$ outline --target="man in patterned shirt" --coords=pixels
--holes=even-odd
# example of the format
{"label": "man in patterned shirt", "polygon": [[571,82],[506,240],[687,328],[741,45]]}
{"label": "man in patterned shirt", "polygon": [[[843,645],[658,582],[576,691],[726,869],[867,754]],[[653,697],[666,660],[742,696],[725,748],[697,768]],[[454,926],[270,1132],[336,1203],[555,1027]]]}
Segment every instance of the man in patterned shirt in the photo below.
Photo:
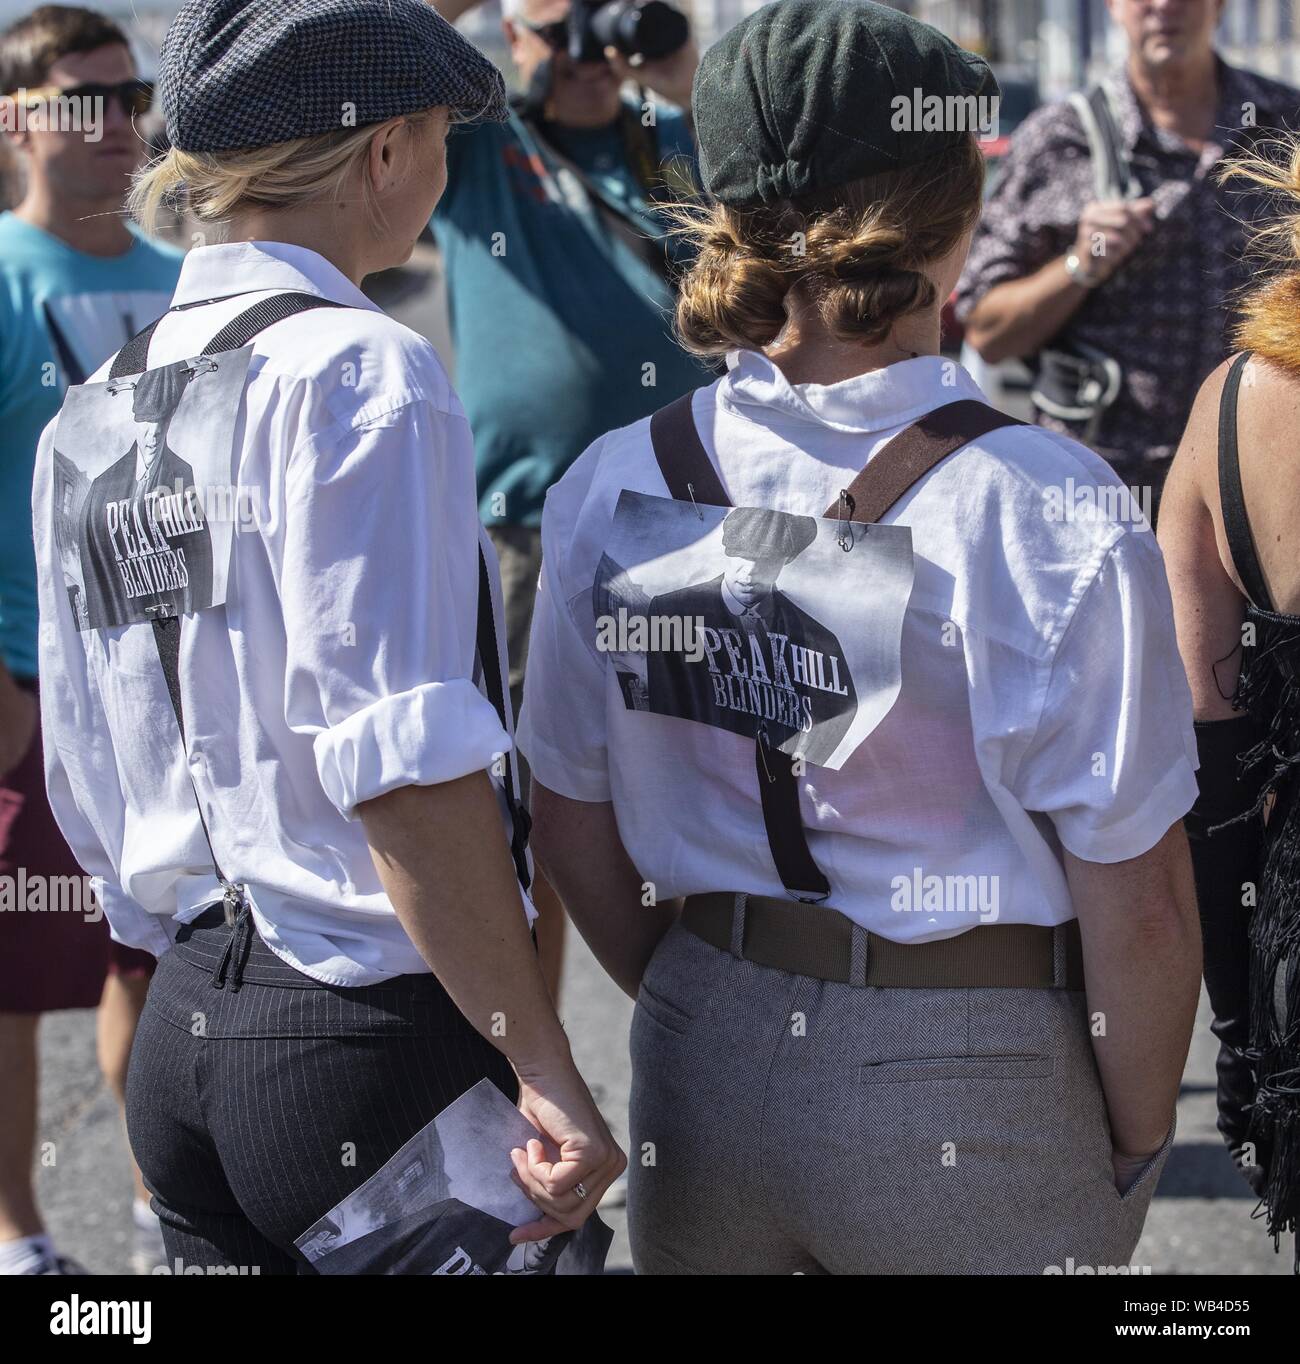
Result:
{"label": "man in patterned shirt", "polygon": [[1136,182],[1134,198],[1097,201],[1089,145],[1081,119],[1068,102],[1039,109],[1018,130],[980,227],[958,290],[957,312],[975,349],[989,362],[1036,355],[1043,346],[1090,347],[1117,361],[1122,376],[1118,394],[1091,424],[1037,413],[1039,423],[1087,441],[1131,484],[1150,488],[1156,500],[1201,380],[1229,353],[1230,293],[1246,279],[1245,227],[1264,207],[1259,200],[1218,186],[1215,167],[1226,154],[1300,121],[1300,91],[1228,65],[1213,50],[1213,35],[1225,0],[1109,0],[1110,12],[1129,38],[1128,61],[1107,82],[1120,140]]}

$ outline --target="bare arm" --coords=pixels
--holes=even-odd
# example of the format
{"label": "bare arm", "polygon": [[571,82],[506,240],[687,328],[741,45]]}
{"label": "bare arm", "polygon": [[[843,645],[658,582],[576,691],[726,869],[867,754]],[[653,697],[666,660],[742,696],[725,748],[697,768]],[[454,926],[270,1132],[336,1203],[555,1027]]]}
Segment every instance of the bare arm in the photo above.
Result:
{"label": "bare arm", "polygon": [[1029,276],[995,285],[977,304],[967,320],[966,337],[985,361],[995,364],[1010,358],[1022,358],[1033,354],[1060,332],[1086,298],[1088,292],[1068,278],[1063,257],[1054,259]]}
{"label": "bare arm", "polygon": [[1201,978],[1201,941],[1187,840],[1180,822],[1143,856],[1112,864],[1090,863],[1066,853],[1066,871],[1081,930],[1089,1012],[1094,1021],[1093,1045],[1110,1118],[1118,1176],[1123,1165],[1140,1161],[1160,1146],[1171,1124],[1195,1018]]}
{"label": "bare arm", "polygon": [[1199,721],[1230,719],[1236,715],[1230,701],[1239,667],[1246,600],[1223,564],[1209,500],[1217,500],[1218,407],[1227,365],[1213,372],[1200,389],[1167,481],[1162,500],[1158,537],[1170,581],[1179,647],[1192,693],[1195,718]]}
{"label": "bare arm", "polygon": [[[472,1026],[509,1059],[521,1081],[520,1108],[559,1149],[559,1159],[550,1163],[537,1142],[513,1158],[523,1188],[547,1216],[515,1239],[538,1239],[581,1224],[626,1164],[572,1061],[567,1039],[554,1010],[529,936],[495,793],[484,772],[444,783],[400,788],[358,806],[375,865],[403,928]],[[588,1193],[585,1199],[574,1190],[580,1180]]]}
{"label": "bare arm", "polygon": [[[1228,547],[1220,542],[1212,509],[1218,506],[1218,410],[1227,368],[1225,364],[1208,377],[1199,393],[1166,484],[1159,524],[1159,537],[1170,580],[1180,652],[1192,692],[1200,762],[1198,800],[1187,820],[1202,930],[1205,983],[1213,1014],[1211,1030],[1221,1043],[1216,1063],[1218,1126],[1235,1160],[1258,1195],[1271,1154],[1268,1144],[1252,1141],[1250,1116],[1257,1081],[1250,1055],[1250,914],[1243,888],[1258,881],[1263,857],[1261,820],[1239,817],[1254,806],[1263,775],[1258,768],[1243,782],[1236,756],[1257,742],[1262,732],[1253,716],[1234,710],[1231,703],[1241,662],[1246,599],[1226,565]],[[1274,430],[1289,430],[1284,418]]]}
{"label": "bare arm", "polygon": [[612,803],[577,802],[551,791],[535,780],[532,787],[533,851],[585,941],[611,978],[634,999],[646,966],[660,940],[681,910],[678,900],[646,906],[647,888],[621,843]]}
{"label": "bare arm", "polygon": [[[983,358],[990,363],[1032,355],[1053,339],[1076,313],[1088,295],[1089,290],[1069,277],[1063,256],[1051,260],[1032,274],[994,285],[973,308],[967,320],[967,338]],[[1104,278],[1115,272],[1151,228],[1153,207],[1149,198],[1125,202],[1093,202],[1084,207],[1073,249],[1097,278]]]}

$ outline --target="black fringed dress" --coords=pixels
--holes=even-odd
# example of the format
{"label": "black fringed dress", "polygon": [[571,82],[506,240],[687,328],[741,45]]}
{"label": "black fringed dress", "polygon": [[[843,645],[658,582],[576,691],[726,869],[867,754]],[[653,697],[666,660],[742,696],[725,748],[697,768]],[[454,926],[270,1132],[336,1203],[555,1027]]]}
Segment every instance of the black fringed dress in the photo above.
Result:
{"label": "black fringed dress", "polygon": [[1260,1190],[1274,1242],[1285,1232],[1295,1233],[1300,1216],[1300,616],[1276,612],[1260,568],[1241,489],[1235,423],[1236,392],[1249,352],[1234,361],[1225,384],[1219,443],[1220,492],[1226,537],[1234,565],[1249,596],[1241,666],[1233,703],[1256,722],[1259,741],[1238,757],[1243,776],[1249,775],[1259,794],[1251,809],[1240,817],[1260,827],[1256,899],[1247,921],[1249,944],[1249,1047],[1245,1055],[1253,1066],[1255,1090],[1247,1137],[1261,1154],[1264,1175]]}

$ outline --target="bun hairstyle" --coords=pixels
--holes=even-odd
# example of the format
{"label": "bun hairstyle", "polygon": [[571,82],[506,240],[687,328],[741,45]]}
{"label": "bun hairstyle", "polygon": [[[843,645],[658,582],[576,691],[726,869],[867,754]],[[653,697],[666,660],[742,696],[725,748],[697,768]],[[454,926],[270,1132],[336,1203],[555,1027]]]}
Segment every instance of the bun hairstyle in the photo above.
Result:
{"label": "bun hairstyle", "polygon": [[773,343],[788,321],[790,304],[815,307],[827,329],[839,340],[869,344],[882,342],[899,319],[935,303],[935,289],[923,269],[947,256],[979,220],[984,182],[984,156],[974,137],[915,165],[866,177],[818,194],[754,208],[680,205],[673,211],[677,232],[695,249],[694,261],[681,280],[675,321],[684,346],[697,354],[714,355],[738,348],[761,349]]}
{"label": "bun hairstyle", "polygon": [[1300,375],[1300,134],[1291,134],[1259,145],[1258,151],[1229,159],[1218,173],[1220,181],[1241,180],[1252,186],[1269,203],[1269,210],[1258,217],[1251,236],[1250,255],[1258,260],[1266,273],[1264,281],[1248,285],[1238,297],[1239,318],[1233,330],[1233,340],[1238,349],[1250,350]]}

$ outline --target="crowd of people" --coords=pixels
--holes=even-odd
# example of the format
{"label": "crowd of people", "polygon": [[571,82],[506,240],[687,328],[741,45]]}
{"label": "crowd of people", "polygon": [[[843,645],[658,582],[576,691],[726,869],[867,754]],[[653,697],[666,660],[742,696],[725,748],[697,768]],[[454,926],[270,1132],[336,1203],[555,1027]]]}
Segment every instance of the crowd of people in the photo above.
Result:
{"label": "crowd of people", "polygon": [[[451,1103],[486,1078],[538,1131],[510,1159],[537,1216],[511,1233],[521,1246],[580,1229],[626,1168],[630,1244],[639,1273],[1025,1273],[1130,1263],[1174,1136],[1174,1111],[1204,980],[1218,1038],[1218,1125],[1278,1244],[1300,1218],[1299,578],[1292,555],[1300,496],[1287,443],[1300,369],[1300,91],[1226,64],[1214,47],[1226,0],[1109,0],[1128,55],[1102,82],[1030,115],[991,185],[971,110],[999,93],[990,64],[899,9],[865,0],[772,0],[698,54],[684,19],[662,3],[613,33],[590,0],[506,0],[503,20],[519,93],[454,26],[465,0],[185,0],[162,43],[156,84],[141,79],[126,32],[91,9],[45,4],[0,34],[0,108],[19,186],[0,241],[0,874],[94,880],[93,913],[0,913],[0,1273],[85,1273],[46,1233],[33,1191],[40,1015],[97,1006],[101,1067],[124,1107],[136,1172],[135,1260],[313,1273],[296,1242]],[[630,1164],[578,1070],[556,1009],[566,918],[632,998]],[[429,342],[387,316],[361,287],[433,233],[446,279],[457,387]],[[1034,374],[1032,422],[1004,414],[941,349],[948,300],[984,360],[1025,359]],[[896,116],[921,91],[950,112],[914,126]],[[55,116],[80,101],[97,107],[95,136]]]}

